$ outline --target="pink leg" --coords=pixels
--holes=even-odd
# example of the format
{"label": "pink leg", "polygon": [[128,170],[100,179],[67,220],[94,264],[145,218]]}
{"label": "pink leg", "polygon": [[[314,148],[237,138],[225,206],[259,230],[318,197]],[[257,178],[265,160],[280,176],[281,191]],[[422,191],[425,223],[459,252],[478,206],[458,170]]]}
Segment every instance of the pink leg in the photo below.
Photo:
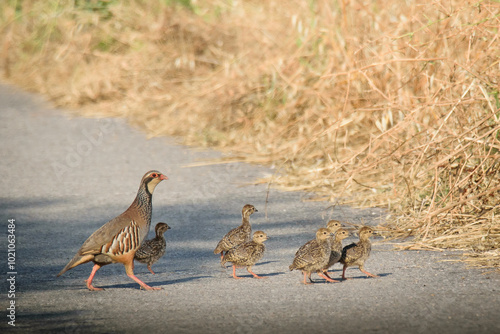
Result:
{"label": "pink leg", "polygon": [[223,263],[224,254],[222,251],[220,254],[220,261],[221,261],[220,263],[222,268],[226,269],[226,266],[224,261]]}
{"label": "pink leg", "polygon": [[350,278],[346,278],[345,274],[347,267],[347,265],[345,265],[343,266],[342,279],[345,280],[352,279]]}
{"label": "pink leg", "polygon": [[233,267],[233,277],[236,279],[243,279],[243,277],[240,277],[236,276],[236,270],[235,272],[236,268],[236,267],[235,265],[231,266]]}
{"label": "pink leg", "polygon": [[140,284],[141,288],[144,288],[146,290],[161,290],[161,288],[157,287],[151,287],[143,282],[139,279],[133,274],[126,274],[132,279],[139,284]]}
{"label": "pink leg", "polygon": [[91,291],[98,291],[105,290],[102,288],[97,288],[93,286],[92,287],[92,282],[95,275],[97,271],[98,270],[102,267],[101,266],[97,264],[95,264],[89,277],[86,281],[87,288]]}
{"label": "pink leg", "polygon": [[308,273],[304,271],[303,273],[304,275],[304,281],[303,283],[307,285],[312,284],[313,284],[311,280],[311,282],[308,282],[306,279],[308,276],[310,281],[311,279],[310,277],[311,273]]}
{"label": "pink leg", "polygon": [[323,272],[323,273],[327,278],[331,280],[330,282],[340,282],[338,281],[333,279],[328,275],[328,271],[326,270],[324,271]]}
{"label": "pink leg", "polygon": [[321,278],[322,277],[328,281],[326,282],[338,282],[328,277],[323,273],[319,271],[318,270],[318,274]]}
{"label": "pink leg", "polygon": [[361,271],[369,277],[379,277],[378,275],[372,274],[368,272],[361,268],[359,268],[360,270]]}
{"label": "pink leg", "polygon": [[267,277],[263,277],[258,275],[251,271],[251,267],[247,267],[247,271],[251,274],[256,278],[260,279],[264,279]]}
{"label": "pink leg", "polygon": [[162,289],[158,287],[151,287],[146,284],[136,277],[133,272],[134,266],[133,259],[131,262],[127,263],[124,264],[126,270],[127,276],[128,276],[136,282],[143,288],[146,290],[160,290]]}
{"label": "pink leg", "polygon": [[150,265],[147,266],[147,267],[152,274],[155,275],[155,274],[152,269]]}

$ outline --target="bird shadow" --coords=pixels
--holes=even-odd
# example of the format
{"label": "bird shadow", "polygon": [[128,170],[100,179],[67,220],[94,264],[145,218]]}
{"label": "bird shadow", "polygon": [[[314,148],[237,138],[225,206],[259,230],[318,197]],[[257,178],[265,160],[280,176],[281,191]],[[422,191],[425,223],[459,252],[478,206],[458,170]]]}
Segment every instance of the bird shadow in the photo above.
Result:
{"label": "bird shadow", "polygon": [[[363,274],[358,276],[353,276],[345,275],[350,279],[373,279],[386,277],[392,275],[392,273],[380,273],[376,275],[379,277],[369,277]],[[342,280],[341,277],[340,279]]]}
{"label": "bird shadow", "polygon": [[166,281],[161,282],[157,282],[154,284],[161,285],[170,285],[178,283],[182,283],[200,279],[209,278],[213,277],[211,276],[205,275],[202,275],[198,276],[193,276],[182,278]]}
{"label": "bird shadow", "polygon": [[[284,274],[284,272],[277,272],[273,273],[265,273],[267,274],[255,273],[261,277],[267,278],[269,277],[278,276]],[[238,277],[245,278],[255,278],[251,275],[247,274],[238,274],[237,273]]]}
{"label": "bird shadow", "polygon": [[280,261],[274,260],[272,261],[268,261],[257,263],[253,266],[259,266],[272,263],[276,263]]}
{"label": "bird shadow", "polygon": [[[201,276],[194,276],[176,279],[156,282],[151,282],[145,283],[152,287],[159,287],[171,285],[173,284],[187,282],[200,279],[206,278],[210,278],[210,276],[203,275]],[[115,284],[104,286],[99,286],[105,289],[126,288],[139,288],[137,283],[136,283],[130,282],[132,283]]]}

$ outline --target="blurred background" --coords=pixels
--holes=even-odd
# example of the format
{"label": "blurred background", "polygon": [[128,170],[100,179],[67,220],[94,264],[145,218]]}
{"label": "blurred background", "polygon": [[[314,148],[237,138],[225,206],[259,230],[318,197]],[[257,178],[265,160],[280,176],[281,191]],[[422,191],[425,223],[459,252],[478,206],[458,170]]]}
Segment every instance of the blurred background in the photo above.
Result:
{"label": "blurred background", "polygon": [[500,226],[498,201],[500,196],[500,103],[499,99],[500,59],[500,3],[496,1],[311,0],[307,1],[232,0],[130,0],[126,1],[68,0],[5,0],[0,3],[0,75],[2,80],[43,95],[55,105],[84,117],[121,117],[151,136],[176,136],[183,144],[213,148],[229,153],[225,159],[268,165],[276,169],[273,176],[255,182],[270,182],[276,188],[309,192],[314,199],[362,207],[384,207],[391,211],[390,219],[379,227],[391,237],[405,238],[401,247],[407,249],[456,248],[466,250],[464,260],[474,265],[500,269]]}

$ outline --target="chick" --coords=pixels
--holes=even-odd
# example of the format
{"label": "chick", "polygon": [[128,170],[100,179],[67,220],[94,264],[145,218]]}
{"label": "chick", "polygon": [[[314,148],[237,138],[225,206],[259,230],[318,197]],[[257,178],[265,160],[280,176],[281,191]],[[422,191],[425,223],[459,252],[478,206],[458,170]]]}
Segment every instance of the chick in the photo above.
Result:
{"label": "chick", "polygon": [[236,228],[229,231],[219,242],[214,250],[214,254],[220,254],[221,260],[222,261],[225,252],[245,242],[250,241],[252,229],[249,220],[250,215],[258,211],[253,205],[247,204],[242,209],[242,224]]}
{"label": "chick", "polygon": [[297,269],[302,271],[304,275],[304,284],[311,284],[306,281],[306,276],[308,277],[310,282],[314,283],[311,278],[311,272],[317,272],[319,276],[324,277],[329,283],[334,281],[323,274],[322,270],[328,263],[331,251],[331,232],[326,228],[320,228],[316,233],[316,239],[311,240],[299,248],[295,255],[292,265],[289,266],[290,271]]}
{"label": "chick", "polygon": [[374,231],[371,227],[365,226],[359,230],[359,237],[360,239],[358,243],[353,243],[344,247],[342,251],[342,255],[339,262],[343,264],[343,268],[342,277],[344,280],[349,279],[345,277],[345,272],[348,267],[354,266],[358,266],[361,272],[365,274],[369,277],[379,277],[364,270],[364,263],[368,258],[370,254],[371,250],[371,243],[369,239],[374,233]]}
{"label": "chick", "polygon": [[[342,247],[342,240],[343,240],[349,236],[349,234],[347,230],[341,228],[336,231],[332,244],[331,242],[331,250],[329,260],[327,266],[323,268],[323,272],[326,276],[331,278],[328,274],[328,269],[331,267],[340,260],[342,253],[343,248]],[[337,283],[339,281],[333,280]]]}
{"label": "chick", "polygon": [[253,265],[263,257],[265,251],[265,247],[264,243],[269,237],[262,231],[256,231],[253,235],[252,240],[244,243],[238,246],[227,251],[223,257],[221,263],[224,267],[226,262],[231,262],[233,270],[233,278],[238,279],[244,278],[236,276],[235,270],[237,266],[246,266],[248,272],[256,278],[266,278],[256,275],[251,269]]}
{"label": "chick", "polygon": [[139,262],[147,264],[147,267],[152,274],[155,274],[151,268],[151,265],[158,261],[165,253],[166,245],[166,241],[164,237],[164,233],[171,227],[167,224],[160,221],[155,227],[155,232],[156,236],[152,239],[144,241],[140,247],[135,254],[134,259]]}

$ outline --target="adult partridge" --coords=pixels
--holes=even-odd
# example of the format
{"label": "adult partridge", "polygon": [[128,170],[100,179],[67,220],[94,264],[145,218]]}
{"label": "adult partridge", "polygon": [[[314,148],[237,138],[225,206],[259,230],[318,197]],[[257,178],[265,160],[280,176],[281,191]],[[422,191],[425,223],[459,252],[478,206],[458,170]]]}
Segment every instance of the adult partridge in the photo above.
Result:
{"label": "adult partridge", "polygon": [[311,273],[315,272],[329,282],[333,282],[333,280],[323,274],[322,270],[328,263],[331,251],[331,232],[326,228],[320,228],[316,233],[316,239],[311,240],[299,248],[295,255],[292,265],[289,266],[290,271],[297,269],[302,271],[304,275],[304,284],[309,284],[306,280],[306,276],[308,277],[310,282],[314,283],[311,278]]}
{"label": "adult partridge", "polygon": [[361,271],[369,277],[379,277],[364,270],[364,263],[368,258],[370,254],[371,250],[371,243],[369,239],[373,235],[374,231],[371,227],[365,226],[359,230],[359,242],[348,245],[343,248],[342,255],[339,262],[343,264],[343,269],[342,276],[343,280],[350,279],[345,277],[345,272],[348,267],[355,266],[357,265]]}
{"label": "adult partridge", "polygon": [[155,227],[155,238],[148,240],[144,241],[140,247],[135,254],[135,259],[139,262],[147,264],[147,267],[152,274],[155,274],[150,266],[155,263],[165,254],[166,246],[166,241],[164,237],[164,233],[171,227],[167,224],[162,222],[158,222]]}
{"label": "adult partridge", "polygon": [[249,220],[251,214],[258,211],[253,205],[247,204],[242,208],[242,224],[236,228],[229,231],[219,242],[214,250],[214,254],[220,254],[221,262],[223,259],[224,253],[237,246],[245,242],[250,241],[252,229]]}
{"label": "adult partridge", "polygon": [[120,215],[109,221],[97,230],[86,240],[73,258],[62,270],[57,276],[60,276],[68,270],[73,268],[81,264],[92,261],[94,264],[92,271],[86,282],[88,290],[104,290],[101,288],[97,288],[92,285],[92,281],[98,269],[105,265],[113,263],[121,263],[125,266],[126,274],[146,290],[157,290],[161,288],[152,288],[137,278],[134,274],[134,255],[149,231],[151,221],[152,205],[152,197],[155,187],[163,180],[168,180],[166,176],[155,170],[146,173],[142,178],[136,198],[127,210]]}
{"label": "adult partridge", "polygon": [[231,262],[233,269],[233,277],[236,279],[241,279],[242,277],[237,277],[235,271],[237,266],[246,266],[248,272],[256,278],[264,278],[252,272],[251,268],[263,257],[265,249],[264,241],[268,239],[267,235],[262,231],[256,231],[253,235],[252,241],[248,241],[238,246],[227,251],[223,257],[221,263],[224,267],[226,262]]}
{"label": "adult partridge", "polygon": [[[331,244],[331,250],[329,259],[328,263],[323,269],[323,273],[327,276],[331,278],[328,274],[328,269],[331,267],[340,260],[342,253],[343,248],[342,245],[342,240],[343,240],[349,236],[349,235],[348,231],[342,228],[339,228],[335,233],[335,235]],[[339,281],[333,280],[337,283]]]}

